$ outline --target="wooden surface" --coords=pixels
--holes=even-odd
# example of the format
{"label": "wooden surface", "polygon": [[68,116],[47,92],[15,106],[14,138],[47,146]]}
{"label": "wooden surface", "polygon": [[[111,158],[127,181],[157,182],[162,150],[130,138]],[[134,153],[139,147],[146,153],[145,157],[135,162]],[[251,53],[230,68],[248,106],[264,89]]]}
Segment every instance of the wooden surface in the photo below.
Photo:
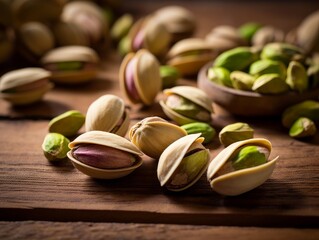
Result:
{"label": "wooden surface", "polygon": [[[319,211],[319,136],[301,142],[288,137],[287,130],[280,125],[280,117],[268,118],[243,118],[232,116],[220,110],[216,106],[212,124],[218,131],[227,124],[239,121],[246,121],[255,129],[255,136],[268,138],[273,144],[272,156],[280,155],[277,167],[270,179],[266,183],[254,190],[237,197],[227,197],[221,196],[211,190],[205,176],[189,190],[181,193],[171,193],[160,187],[156,174],[156,161],[145,156],[143,165],[132,174],[122,179],[106,181],[92,179],[78,172],[68,160],[57,164],[50,164],[43,155],[41,145],[47,131],[48,121],[53,117],[70,109],[76,109],[85,113],[91,102],[101,95],[111,93],[123,97],[118,85],[118,70],[121,59],[115,52],[109,51],[104,58],[98,78],[90,83],[83,86],[68,88],[58,86],[46,95],[44,101],[28,107],[13,107],[0,99],[0,221],[0,239],[44,239],[53,234],[60,239],[71,239],[80,236],[95,239],[117,238],[124,239],[140,239],[149,235],[153,239],[172,239],[215,236],[231,239],[235,237],[242,239],[266,238],[269,234],[275,239],[318,239]],[[257,2],[245,1],[171,2],[133,1],[124,8],[138,15],[150,12],[161,6],[173,3],[182,4],[191,9],[197,17],[199,26],[196,35],[202,37],[214,26],[222,24],[238,25],[250,20],[254,20],[267,24],[272,24],[287,31],[295,26],[308,14],[318,8],[316,3],[309,1],[265,1]],[[155,115],[165,117],[158,103],[148,108],[134,106],[127,102],[130,111],[131,125],[147,116]],[[209,146],[213,157],[223,148],[216,137]],[[181,79],[178,84],[196,85],[196,79]],[[48,231],[36,231],[39,229],[47,229]],[[45,221],[58,221],[55,223]]]}

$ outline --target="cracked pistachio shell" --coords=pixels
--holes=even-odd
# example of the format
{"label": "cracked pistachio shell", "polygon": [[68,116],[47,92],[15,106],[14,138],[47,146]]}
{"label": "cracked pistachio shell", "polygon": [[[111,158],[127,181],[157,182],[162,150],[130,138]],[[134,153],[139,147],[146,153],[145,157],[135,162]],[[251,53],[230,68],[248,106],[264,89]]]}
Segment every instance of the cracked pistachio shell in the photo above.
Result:
{"label": "cracked pistachio shell", "polygon": [[64,84],[73,85],[78,84],[89,81],[95,78],[97,73],[97,65],[99,61],[99,58],[96,52],[92,49],[88,47],[84,46],[64,46],[53,49],[45,54],[41,60],[42,65],[48,70],[52,72],[52,80],[57,83]]}
{"label": "cracked pistachio shell", "polygon": [[132,103],[141,103],[145,105],[151,105],[154,101],[157,95],[161,91],[162,85],[162,81],[160,75],[160,66],[157,60],[154,55],[147,50],[143,49],[135,53],[130,53],[126,55],[121,64],[119,72],[120,87],[122,91],[126,96]]}
{"label": "cracked pistachio shell", "polygon": [[251,190],[261,185],[269,178],[273,171],[278,158],[278,156],[271,160],[267,160],[267,162],[257,166],[242,169],[238,170],[230,169],[226,171],[223,171],[223,168],[239,149],[245,146],[258,146],[262,148],[270,154],[272,148],[271,144],[268,140],[261,138],[254,138],[233,143],[219,153],[210,163],[207,172],[207,178],[213,190],[223,195],[234,196],[239,195],[246,192]]}
{"label": "cracked pistachio shell", "polygon": [[219,139],[222,144],[226,147],[235,142],[236,142],[248,139],[253,138],[254,134],[254,130],[246,123],[239,122],[237,123],[229,124],[222,129],[219,134]]}
{"label": "cracked pistachio shell", "polygon": [[249,70],[249,74],[254,75],[252,76],[258,77],[264,74],[273,73],[279,74],[283,80],[284,79],[285,79],[287,70],[285,65],[281,62],[267,59],[261,59],[251,64]]}
{"label": "cracked pistachio shell", "polygon": [[10,102],[14,105],[25,105],[33,103],[39,101],[43,96],[48,91],[53,88],[53,84],[48,81],[51,75],[49,72],[41,68],[22,68],[24,69],[15,70],[8,72],[1,77],[0,82],[0,97]]}
{"label": "cracked pistachio shell", "polygon": [[313,136],[316,134],[317,130],[315,123],[310,119],[309,118],[301,117],[294,122],[289,131],[289,135],[292,137],[297,138],[301,138],[306,137]]}
{"label": "cracked pistachio shell", "polygon": [[[136,146],[126,139],[122,137],[115,134],[102,131],[90,131],[80,135],[73,141],[69,145],[71,150],[66,154],[76,168],[83,173],[91,177],[101,179],[114,179],[126,176],[142,165],[142,158],[141,160],[142,153],[138,150]],[[104,146],[109,148],[113,148],[116,150],[122,151],[127,154],[130,154],[135,157],[135,161],[133,165],[128,167],[121,168],[115,169],[107,169],[95,167],[89,165],[79,161],[73,156],[72,151],[73,148],[76,148],[82,145],[83,146],[88,144],[93,145],[100,145],[96,147],[100,150],[100,146]],[[107,152],[103,153],[107,155]]]}
{"label": "cracked pistachio shell", "polygon": [[126,133],[129,127],[130,120],[129,115],[125,108],[125,104],[122,99],[114,95],[108,94],[109,95],[104,95],[100,97],[91,104],[88,109],[86,114],[85,127],[86,131],[98,130],[102,131],[109,132],[116,134],[120,136],[125,136]]}
{"label": "cracked pistachio shell", "polygon": [[[167,147],[164,151],[160,157],[158,164],[157,171],[157,175],[161,186],[165,186],[168,190],[175,191],[182,191],[188,188],[197,182],[206,170],[209,162],[210,155],[209,150],[205,148],[202,144],[204,138],[200,137],[200,133],[196,134],[187,135],[177,140]],[[191,152],[191,155],[186,155]]]}
{"label": "cracked pistachio shell", "polygon": [[59,115],[52,119],[49,123],[49,132],[52,132],[59,133],[67,137],[73,136],[76,135],[79,130],[83,125],[85,121],[85,116],[80,112],[76,110],[70,110],[66,112],[63,112],[65,113]]}
{"label": "cracked pistachio shell", "polygon": [[251,91],[252,89],[252,87],[255,81],[255,77],[247,73],[240,71],[232,71],[230,75],[230,79],[232,83],[232,86],[236,89]]}
{"label": "cracked pistachio shell", "polygon": [[[187,86],[178,86],[170,89],[164,89],[164,93],[168,98],[172,95],[176,95],[187,101],[189,101],[194,105],[201,111],[205,112],[205,116],[209,115],[213,112],[212,101],[208,97],[205,92],[195,87]],[[180,125],[188,124],[189,123],[201,121],[203,119],[196,119],[200,117],[195,116],[191,118],[183,115],[175,111],[168,106],[167,107],[166,101],[162,100],[161,99],[160,104],[164,112],[168,117],[176,122]],[[210,117],[205,120],[208,122],[212,119]]]}
{"label": "cracked pistachio shell", "polygon": [[288,66],[287,71],[287,75],[286,82],[292,90],[300,92],[300,93],[306,91],[308,88],[308,79],[307,72],[304,66],[300,63],[296,61],[291,61]]}
{"label": "cracked pistachio shell", "polygon": [[284,31],[275,27],[269,26],[263,26],[257,30],[252,38],[252,45],[255,46],[261,47],[264,46],[269,43],[276,42],[283,42],[285,37]]}
{"label": "cracked pistachio shell", "polygon": [[166,59],[166,64],[177,68],[181,75],[192,75],[197,74],[201,67],[203,67],[207,62],[214,60],[215,54],[211,49],[207,42],[202,39],[196,38],[187,38],[189,39],[184,39],[177,42],[173,45],[167,54]]}
{"label": "cracked pistachio shell", "polygon": [[253,85],[252,88],[253,91],[263,94],[280,94],[289,91],[289,87],[287,83],[277,74],[264,74],[259,77],[255,80]]}
{"label": "cracked pistachio shell", "polygon": [[59,161],[66,158],[67,156],[67,152],[71,149],[67,146],[70,142],[68,138],[67,138],[63,135],[59,133],[48,133],[45,137],[45,138],[42,144],[42,149],[45,156],[49,161]]}
{"label": "cracked pistachio shell", "polygon": [[284,127],[289,128],[290,128],[295,121],[299,118],[302,117],[306,117],[310,119],[315,122],[319,122],[319,101],[308,100],[291,106],[284,111],[282,115],[282,123]]}
{"label": "cracked pistachio shell", "polygon": [[170,123],[163,119],[159,117],[148,117],[139,122],[132,126],[129,132],[129,137],[133,144],[134,144],[145,154],[155,159],[159,159],[160,156],[165,149],[172,143],[183,136],[187,135],[186,131],[180,127],[174,124]]}

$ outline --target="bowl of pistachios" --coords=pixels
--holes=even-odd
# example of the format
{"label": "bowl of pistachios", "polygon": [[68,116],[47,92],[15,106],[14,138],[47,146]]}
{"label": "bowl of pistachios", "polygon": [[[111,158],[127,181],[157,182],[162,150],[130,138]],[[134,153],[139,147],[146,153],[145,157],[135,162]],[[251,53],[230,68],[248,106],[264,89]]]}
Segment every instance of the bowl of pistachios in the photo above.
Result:
{"label": "bowl of pistachios", "polygon": [[318,100],[319,96],[319,55],[305,55],[302,49],[292,44],[275,42],[277,43],[267,43],[264,47],[237,47],[226,51],[217,56],[214,61],[203,66],[199,72],[197,84],[199,88],[206,92],[213,101],[222,108],[235,115],[248,116],[270,116],[279,115],[288,107],[294,104],[307,100]]}

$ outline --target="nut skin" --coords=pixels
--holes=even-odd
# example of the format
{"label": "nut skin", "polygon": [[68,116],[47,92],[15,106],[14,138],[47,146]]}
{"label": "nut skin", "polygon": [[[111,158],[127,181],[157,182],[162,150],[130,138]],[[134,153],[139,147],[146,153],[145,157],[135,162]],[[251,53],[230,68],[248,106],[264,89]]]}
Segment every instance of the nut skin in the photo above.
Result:
{"label": "nut skin", "polygon": [[231,124],[230,124],[226,126],[220,131],[219,135],[219,139],[221,143],[222,144],[226,147],[235,142],[253,138],[254,136],[254,130],[246,123],[239,122]]}
{"label": "nut skin", "polygon": [[193,122],[195,123],[191,123],[180,126],[189,134],[201,133],[200,137],[204,137],[205,140],[204,140],[203,144],[206,144],[211,142],[215,136],[216,134],[216,130],[208,124],[207,123],[199,122]]}
{"label": "nut skin", "polygon": [[289,133],[290,137],[297,138],[301,138],[313,136],[316,134],[317,130],[315,123],[310,119],[309,118],[301,117],[294,122],[289,131]]}
{"label": "nut skin", "polygon": [[291,61],[288,66],[287,71],[287,75],[286,82],[293,91],[296,91],[300,93],[305,91],[308,89],[308,85],[309,85],[307,73],[305,67],[300,63],[296,61]]}
{"label": "nut skin", "polygon": [[67,157],[67,153],[70,149],[69,150],[68,144],[70,143],[69,139],[62,135],[63,134],[55,133],[48,133],[45,137],[45,138],[42,144],[42,149],[45,156],[48,160],[53,162],[55,161],[59,161],[64,159]]}

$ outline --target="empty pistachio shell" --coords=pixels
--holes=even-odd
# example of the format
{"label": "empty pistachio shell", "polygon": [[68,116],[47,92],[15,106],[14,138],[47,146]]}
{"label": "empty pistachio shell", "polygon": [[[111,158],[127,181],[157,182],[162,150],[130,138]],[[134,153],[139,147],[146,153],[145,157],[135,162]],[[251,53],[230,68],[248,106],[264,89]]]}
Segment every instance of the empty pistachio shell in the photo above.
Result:
{"label": "empty pistachio shell", "polygon": [[184,136],[188,134],[180,127],[174,124],[170,123],[163,119],[159,117],[148,117],[139,122],[132,126],[129,132],[129,137],[132,142],[145,154],[155,159],[159,159],[160,155],[171,143]]}
{"label": "empty pistachio shell", "polygon": [[133,16],[130,14],[124,14],[116,20],[113,25],[110,33],[113,40],[118,41],[120,40],[127,35],[130,29],[133,24]]}
{"label": "empty pistachio shell", "polygon": [[167,65],[163,65],[161,66],[160,67],[160,74],[162,81],[162,89],[170,88],[175,86],[177,81],[180,77],[180,73],[179,72],[175,67]]}
{"label": "empty pistachio shell", "polygon": [[238,29],[240,36],[245,39],[249,42],[251,42],[252,39],[255,34],[262,26],[260,23],[254,22],[249,22],[242,24]]}
{"label": "empty pistachio shell", "polygon": [[286,82],[292,90],[299,91],[297,92],[302,92],[308,89],[308,78],[306,70],[304,66],[300,63],[296,61],[291,61],[288,66],[287,71],[287,75]]}
{"label": "empty pistachio shell", "polygon": [[113,179],[123,177],[131,173],[143,163],[140,157],[142,154],[131,142],[124,138],[114,134],[102,131],[89,131],[79,136],[68,145],[71,149],[67,154],[68,158],[72,161],[72,163],[78,170],[87,175],[94,178],[107,179]]}
{"label": "empty pistachio shell", "polygon": [[235,196],[251,190],[261,185],[269,178],[273,171],[278,157],[272,160],[268,160],[272,147],[270,142],[268,140],[261,138],[254,138],[233,143],[219,153],[210,163],[207,172],[207,178],[213,190],[223,195]]}
{"label": "empty pistachio shell", "polygon": [[24,105],[33,103],[39,101],[47,91],[49,91],[53,86],[53,84],[49,82],[50,72],[40,68],[22,68],[24,69],[15,70],[8,72],[1,77],[0,82],[0,88],[1,98],[5,99],[15,105]]}
{"label": "empty pistachio shell", "polygon": [[240,71],[233,71],[232,73],[231,71],[230,77],[232,84],[232,86],[236,89],[251,91],[252,89],[252,87],[255,81],[255,77],[247,73]]}
{"label": "empty pistachio shell", "polygon": [[88,109],[86,114],[86,118],[85,125],[86,131],[98,130],[113,133],[121,136],[125,135],[128,129],[130,121],[128,113],[125,108],[124,101],[120,98],[114,95],[108,94],[110,95],[104,95],[100,97],[91,104]]}
{"label": "empty pistachio shell", "polygon": [[59,133],[67,137],[75,135],[83,125],[85,121],[85,116],[80,112],[76,110],[70,110],[52,119],[49,123],[49,132],[52,132]]}
{"label": "empty pistachio shell", "polygon": [[66,84],[77,84],[89,81],[95,78],[97,73],[97,63],[99,62],[99,58],[96,52],[92,49],[88,47],[82,46],[65,46],[63,47],[55,48],[44,55],[41,61],[44,68],[52,72],[52,80],[57,83]]}
{"label": "empty pistachio shell", "polygon": [[285,79],[287,70],[285,65],[281,62],[267,59],[261,59],[251,64],[249,70],[249,74],[254,75],[252,76],[258,77],[264,74],[273,73],[279,74],[283,80],[284,79]]}
{"label": "empty pistachio shell", "polygon": [[315,123],[310,119],[309,118],[301,117],[294,122],[289,131],[289,135],[292,137],[297,138],[301,138],[306,137],[313,136],[316,134],[317,130]]}
{"label": "empty pistachio shell", "polygon": [[221,67],[209,67],[207,75],[208,79],[218,84],[229,87],[233,87],[232,81],[231,81],[230,77],[230,73],[228,69]]}
{"label": "empty pistachio shell", "polygon": [[237,123],[229,124],[222,129],[219,134],[219,139],[222,144],[226,147],[231,144],[239,141],[248,139],[253,138],[254,134],[254,130],[246,123],[239,122]]}
{"label": "empty pistachio shell", "polygon": [[286,92],[289,90],[289,87],[285,81],[277,74],[266,74],[262,75],[256,79],[252,87],[252,90],[262,94],[278,94]]}
{"label": "empty pistachio shell", "polygon": [[61,134],[57,133],[48,133],[45,137],[45,138],[42,144],[42,149],[45,156],[49,161],[58,161],[66,158],[67,156],[67,152],[71,149],[69,149],[68,145],[70,142],[66,137]]}
{"label": "empty pistachio shell", "polygon": [[162,85],[162,81],[160,75],[160,66],[156,58],[148,51],[143,49],[134,54],[135,53],[130,53],[126,55],[121,64],[119,72],[120,85],[121,89],[129,100],[133,103],[141,103],[145,105],[151,105],[154,101],[157,95],[161,90]]}
{"label": "empty pistachio shell", "polygon": [[193,122],[197,122],[199,121],[203,122],[207,122],[211,121],[211,113],[213,112],[212,103],[206,94],[201,90],[197,88],[189,86],[178,86],[173,88],[164,90],[164,93],[168,98],[159,102],[165,114],[170,118],[176,122],[181,125]]}
{"label": "empty pistachio shell", "polygon": [[204,173],[206,171],[210,156],[209,150],[205,148],[202,144],[204,138],[199,138],[200,134],[192,134],[183,137],[177,140],[167,147],[164,151],[160,157],[158,164],[157,173],[158,178],[160,182],[161,186],[165,186],[168,190],[175,191],[180,191],[184,190],[188,188],[197,182]]}
{"label": "empty pistachio shell", "polygon": [[293,123],[299,118],[302,117],[306,117],[310,119],[315,122],[319,121],[319,102],[317,101],[307,100],[289,107],[283,112],[282,117],[282,123],[284,127],[290,128]]}
{"label": "empty pistachio shell", "polygon": [[275,27],[269,26],[263,26],[257,30],[252,38],[252,45],[255,46],[263,46],[269,43],[278,42],[283,42],[285,36],[284,31]]}
{"label": "empty pistachio shell", "polygon": [[193,122],[195,123],[191,123],[180,126],[189,134],[201,133],[201,135],[199,135],[205,139],[203,143],[205,144],[211,142],[216,134],[216,132],[214,128],[208,124],[207,123],[199,122]]}

